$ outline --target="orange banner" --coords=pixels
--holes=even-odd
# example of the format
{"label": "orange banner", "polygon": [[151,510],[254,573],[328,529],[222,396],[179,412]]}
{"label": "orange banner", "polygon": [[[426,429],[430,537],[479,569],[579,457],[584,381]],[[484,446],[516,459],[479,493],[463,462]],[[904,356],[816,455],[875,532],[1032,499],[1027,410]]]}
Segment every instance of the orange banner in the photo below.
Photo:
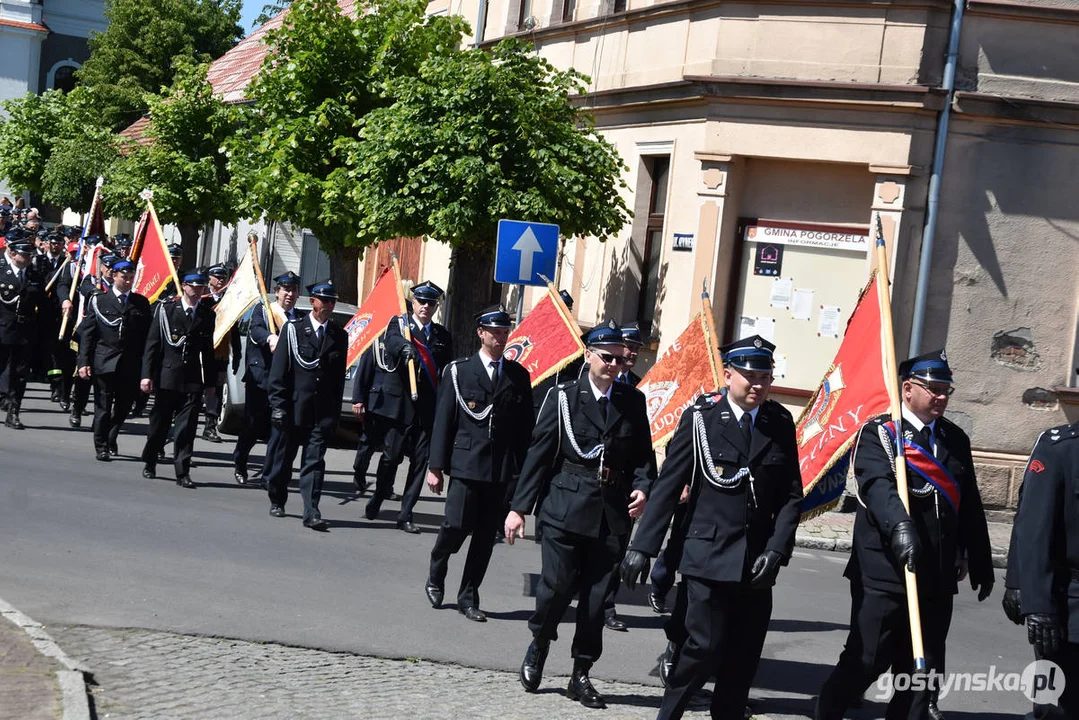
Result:
{"label": "orange banner", "polygon": [[705,308],[692,319],[689,325],[646,374],[637,388],[645,395],[654,449],[661,447],[673,434],[684,411],[694,403],[702,394],[720,389],[722,382],[719,371],[721,366],[713,330],[707,316],[711,311],[706,302]]}
{"label": "orange banner", "polygon": [[581,337],[582,332],[572,317],[558,293],[549,288],[547,295],[542,298],[512,333],[506,344],[504,357],[522,364],[530,373],[531,382],[534,386],[567,365],[583,353],[584,347]]}
{"label": "orange banner", "polygon": [[391,267],[385,267],[378,277],[371,292],[344,328],[348,334],[349,342],[346,366],[351,367],[368,347],[384,332],[391,318],[399,314],[401,292],[399,284]]}
{"label": "orange banner", "polygon": [[152,204],[148,201],[147,210],[141,217],[137,227],[130,257],[131,261],[136,263],[136,278],[134,284],[134,291],[146,297],[151,302],[155,302],[170,280],[174,281],[177,293],[180,285],[163,233]]}

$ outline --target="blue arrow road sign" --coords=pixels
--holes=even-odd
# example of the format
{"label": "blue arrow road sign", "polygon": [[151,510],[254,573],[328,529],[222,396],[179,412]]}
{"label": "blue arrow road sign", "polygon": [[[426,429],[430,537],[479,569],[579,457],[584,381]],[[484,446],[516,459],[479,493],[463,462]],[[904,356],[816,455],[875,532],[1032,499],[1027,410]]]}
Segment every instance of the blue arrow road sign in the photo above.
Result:
{"label": "blue arrow road sign", "polygon": [[502,219],[498,221],[495,278],[496,282],[511,284],[544,286],[548,283],[540,275],[553,281],[557,258],[559,231],[559,225]]}

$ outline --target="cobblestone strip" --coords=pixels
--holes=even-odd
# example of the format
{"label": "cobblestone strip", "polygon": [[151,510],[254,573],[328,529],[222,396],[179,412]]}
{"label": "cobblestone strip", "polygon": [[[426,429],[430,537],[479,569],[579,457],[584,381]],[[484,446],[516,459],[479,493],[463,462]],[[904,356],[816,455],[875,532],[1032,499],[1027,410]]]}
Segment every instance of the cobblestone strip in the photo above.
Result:
{"label": "cobblestone strip", "polygon": [[[92,690],[98,718],[227,718],[234,720],[249,718],[406,718],[416,720],[465,717],[549,720],[598,717],[596,713],[564,698],[567,677],[546,677],[538,694],[525,694],[515,674],[419,660],[402,661],[234,640],[181,635],[147,630],[70,626],[53,630],[64,646],[91,666],[96,686]],[[629,683],[595,681],[609,703],[603,718],[655,718],[661,698],[661,688]],[[696,698],[687,717],[707,718],[707,695]]]}

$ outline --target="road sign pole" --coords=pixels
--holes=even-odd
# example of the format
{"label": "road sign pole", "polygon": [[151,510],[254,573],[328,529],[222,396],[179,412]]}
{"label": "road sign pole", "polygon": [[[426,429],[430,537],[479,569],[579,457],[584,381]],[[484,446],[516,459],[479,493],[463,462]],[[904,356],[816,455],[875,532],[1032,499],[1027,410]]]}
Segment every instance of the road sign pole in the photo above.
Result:
{"label": "road sign pole", "polygon": [[522,319],[524,303],[523,295],[525,287],[522,283],[517,286],[518,290],[517,306],[516,315],[516,321],[518,325],[521,323]]}

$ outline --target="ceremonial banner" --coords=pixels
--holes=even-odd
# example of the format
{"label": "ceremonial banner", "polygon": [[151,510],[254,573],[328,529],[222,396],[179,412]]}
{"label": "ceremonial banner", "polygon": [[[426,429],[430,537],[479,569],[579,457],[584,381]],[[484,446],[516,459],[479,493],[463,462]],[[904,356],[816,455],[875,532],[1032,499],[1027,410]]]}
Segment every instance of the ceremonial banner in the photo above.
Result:
{"label": "ceremonial banner", "polygon": [[722,385],[719,369],[721,365],[711,320],[711,310],[706,299],[704,307],[692,320],[689,325],[642,379],[637,388],[645,395],[653,447],[660,448],[673,434],[684,411],[703,394],[719,389]]}
{"label": "ceremonial banner", "polygon": [[216,314],[214,336],[214,347],[218,347],[228,336],[230,330],[261,297],[261,293],[256,270],[257,259],[254,252],[249,248],[240,262],[215,310]]}
{"label": "ceremonial banner", "polygon": [[[103,177],[99,176],[96,180],[95,190],[90,209],[86,217],[80,240],[78,254],[79,260],[69,293],[68,299],[73,305],[82,279],[92,273],[96,273],[96,266],[100,245],[91,252],[87,249],[87,237],[91,235],[97,235],[103,240],[105,233],[105,227],[100,193],[103,182]],[[85,313],[85,297],[80,296],[73,327],[77,327]],[[66,333],[68,324],[71,320],[69,313],[65,313],[60,329],[58,339],[62,340]]]}
{"label": "ceremonial banner", "polygon": [[347,360],[347,367],[351,367],[368,347],[383,333],[392,318],[400,313],[403,300],[400,284],[392,267],[386,267],[378,277],[371,292],[345,326],[349,341]]}
{"label": "ceremonial banner", "polygon": [[559,295],[550,285],[547,293],[511,334],[506,344],[504,357],[519,363],[529,370],[532,387],[563,368],[583,353],[582,332]]}
{"label": "ceremonial banner", "polygon": [[133,288],[135,292],[145,296],[151,303],[155,301],[167,285],[171,278],[178,293],[180,288],[180,283],[167,246],[162,230],[151,202],[147,199],[147,209],[142,216],[137,227],[130,257],[131,261],[136,263],[136,276]]}
{"label": "ceremonial banner", "polygon": [[828,510],[838,502],[844,491],[849,463],[849,455],[860,428],[868,419],[889,411],[889,398],[885,382],[881,324],[881,309],[876,286],[877,278],[875,272],[861,294],[848,323],[844,337],[833,363],[816,391],[797,421],[796,434],[799,450],[799,461],[804,491],[802,519],[807,519]]}

